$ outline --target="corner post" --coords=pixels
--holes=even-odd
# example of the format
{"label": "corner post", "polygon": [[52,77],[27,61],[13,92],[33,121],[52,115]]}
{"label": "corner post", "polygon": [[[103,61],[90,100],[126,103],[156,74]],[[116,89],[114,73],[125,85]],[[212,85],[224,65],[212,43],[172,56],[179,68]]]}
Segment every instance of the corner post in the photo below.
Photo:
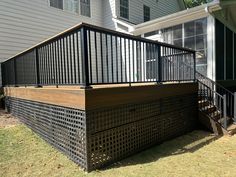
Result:
{"label": "corner post", "polygon": [[92,88],[89,83],[89,73],[88,56],[88,46],[87,31],[86,27],[82,27],[81,30],[80,34],[81,46],[82,65],[82,74],[83,86],[80,88],[85,89]]}

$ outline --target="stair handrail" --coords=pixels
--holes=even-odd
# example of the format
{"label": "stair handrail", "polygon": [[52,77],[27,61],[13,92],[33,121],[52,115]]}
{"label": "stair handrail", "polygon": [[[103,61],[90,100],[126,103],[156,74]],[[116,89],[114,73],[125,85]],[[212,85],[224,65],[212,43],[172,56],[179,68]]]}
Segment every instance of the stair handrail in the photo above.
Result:
{"label": "stair handrail", "polygon": [[[201,95],[201,91],[200,89],[201,87],[205,87],[210,94],[211,95],[207,95],[208,97],[208,101],[210,100],[210,104],[211,104],[217,108],[220,113],[220,120],[222,119],[222,121],[220,121],[219,122],[222,127],[226,129],[227,129],[227,118],[234,119],[234,102],[235,98],[234,93],[229,90],[222,85],[214,81],[206,76],[195,70],[195,77],[196,80],[199,84],[199,88],[198,95],[200,96],[204,96],[206,95]],[[182,62],[179,63],[191,70],[194,70],[191,66],[186,63]],[[163,57],[163,59],[165,59],[169,61],[169,62],[173,64],[173,62],[166,57]],[[208,115],[212,117],[211,113],[210,115],[209,113]],[[210,99],[213,99],[213,101],[211,100]],[[204,81],[205,79],[205,83]]]}
{"label": "stair handrail", "polygon": [[[196,70],[196,75],[199,75],[205,79],[206,79],[210,82],[217,86],[219,87],[217,88],[220,88],[224,90],[230,94],[233,95],[235,94],[229,90],[222,85],[214,81],[208,77],[204,75],[197,71]],[[196,79],[198,79],[197,76]]]}

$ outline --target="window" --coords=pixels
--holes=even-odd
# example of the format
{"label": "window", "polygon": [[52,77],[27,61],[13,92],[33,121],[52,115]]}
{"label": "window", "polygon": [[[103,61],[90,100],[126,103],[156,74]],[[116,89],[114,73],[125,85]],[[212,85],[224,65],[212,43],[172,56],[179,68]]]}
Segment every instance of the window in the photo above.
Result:
{"label": "window", "polygon": [[50,6],[53,7],[60,9],[63,9],[63,0],[50,0]]}
{"label": "window", "polygon": [[202,65],[202,66],[207,64],[207,22],[206,18],[205,18],[190,22],[184,24],[184,47],[194,49],[192,50],[196,50],[196,62],[198,66]]}
{"label": "window", "polygon": [[150,19],[150,7],[149,7],[145,5],[143,7],[143,11],[144,15],[143,13],[144,17],[144,22],[151,20]]}
{"label": "window", "polygon": [[80,0],[80,13],[81,15],[90,17],[91,16],[90,11],[90,0]]}
{"label": "window", "polygon": [[120,17],[124,18],[129,19],[129,0],[120,0]]}
{"label": "window", "polygon": [[86,16],[90,17],[90,0],[50,0],[50,6],[53,7],[64,10],[75,13],[77,13],[78,15],[79,11],[79,1],[80,3],[80,14]]}
{"label": "window", "polygon": [[182,47],[182,25],[176,25],[178,26],[174,26],[173,29],[173,43],[174,45]]}
{"label": "window", "polygon": [[195,32],[195,25],[194,20],[193,22],[189,22],[184,24],[184,31],[185,37],[190,37],[194,36]]}
{"label": "window", "polygon": [[196,50],[196,62],[197,70],[203,73],[204,74],[206,74],[207,58],[207,19],[205,18],[201,18],[203,19],[200,19],[182,24],[168,28],[162,29],[162,34],[164,42],[165,42],[176,45],[182,47],[190,48],[191,49]]}
{"label": "window", "polygon": [[71,12],[78,13],[79,11],[78,6],[79,8],[78,4],[78,0],[64,0],[64,10],[70,11]]}

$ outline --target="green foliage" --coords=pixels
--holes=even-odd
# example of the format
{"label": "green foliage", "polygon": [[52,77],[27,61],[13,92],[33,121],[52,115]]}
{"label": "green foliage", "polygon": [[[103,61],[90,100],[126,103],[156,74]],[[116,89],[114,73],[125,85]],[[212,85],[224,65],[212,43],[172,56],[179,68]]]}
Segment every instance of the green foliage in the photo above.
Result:
{"label": "green foliage", "polygon": [[190,8],[204,4],[213,1],[211,0],[184,0],[187,7],[188,8]]}

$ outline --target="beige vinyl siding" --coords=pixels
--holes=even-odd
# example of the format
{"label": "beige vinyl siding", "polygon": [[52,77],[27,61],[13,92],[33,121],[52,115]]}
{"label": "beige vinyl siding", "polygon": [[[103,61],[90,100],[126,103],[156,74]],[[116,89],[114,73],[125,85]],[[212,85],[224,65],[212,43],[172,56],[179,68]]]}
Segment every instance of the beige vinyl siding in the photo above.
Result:
{"label": "beige vinyl siding", "polygon": [[[129,17],[128,21],[132,23],[137,24],[144,22],[143,13],[143,5],[150,7],[150,20],[167,15],[173,13],[183,10],[179,2],[179,0],[138,0],[129,0]],[[117,13],[119,17],[120,15],[120,9],[119,5],[120,1],[118,0],[117,1]]]}
{"label": "beige vinyl siding", "polygon": [[101,0],[91,0],[91,18],[82,16],[78,14],[73,13],[54,8],[49,6],[48,0],[1,0],[0,3],[0,58],[1,62],[7,59],[13,55],[26,49],[54,35],[83,21],[83,22],[90,23],[95,25],[102,26],[102,5]]}

